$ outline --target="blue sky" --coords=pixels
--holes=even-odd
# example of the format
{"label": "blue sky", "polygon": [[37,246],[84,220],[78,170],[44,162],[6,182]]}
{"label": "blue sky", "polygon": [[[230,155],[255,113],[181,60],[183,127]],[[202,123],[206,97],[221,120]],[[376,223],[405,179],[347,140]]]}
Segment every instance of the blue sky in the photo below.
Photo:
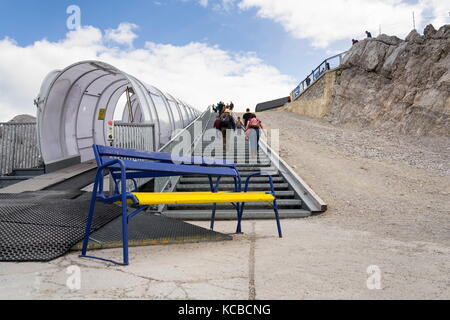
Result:
{"label": "blue sky", "polygon": [[[148,83],[161,87],[201,109],[217,100],[234,101],[240,110],[249,107],[254,107],[256,103],[285,96],[314,68],[327,57],[348,49],[352,38],[364,38],[364,30],[369,30],[376,36],[381,25],[382,32],[403,37],[412,29],[412,12],[415,11],[417,28],[420,32],[427,22],[433,22],[437,28],[449,21],[448,14],[450,7],[447,0],[195,0],[91,0],[0,0],[0,121],[17,113],[34,113],[32,103],[46,74],[55,69],[61,69],[79,60],[96,59],[110,63]],[[66,28],[66,10],[72,4],[81,8],[81,30],[72,31]]]}
{"label": "blue sky", "polygon": [[[254,52],[268,64],[276,66],[282,72],[298,78],[326,57],[329,50],[311,48],[307,40],[294,38],[277,23],[257,17],[255,8],[247,11],[237,10],[221,11],[199,5],[194,1],[166,0],[155,1],[147,0],[132,0],[128,1],[108,0],[83,1],[79,0],[42,0],[38,1],[16,0],[14,1],[2,1],[2,9],[0,13],[0,38],[7,36],[17,41],[19,45],[27,45],[44,38],[53,41],[61,40],[67,32],[65,25],[67,17],[66,8],[72,4],[79,5],[82,11],[82,24],[95,26],[103,30],[114,28],[121,22],[130,22],[140,26],[136,33],[140,36],[135,43],[136,48],[142,46],[145,41],[183,45],[193,41],[207,43],[211,45],[219,45],[223,50]],[[333,46],[332,50],[343,51],[348,48],[348,41],[343,41]]]}

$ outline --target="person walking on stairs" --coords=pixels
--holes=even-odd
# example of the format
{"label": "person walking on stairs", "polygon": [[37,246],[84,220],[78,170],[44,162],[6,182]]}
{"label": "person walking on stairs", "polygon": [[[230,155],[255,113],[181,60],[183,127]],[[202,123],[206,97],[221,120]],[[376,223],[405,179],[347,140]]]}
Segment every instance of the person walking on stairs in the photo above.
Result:
{"label": "person walking on stairs", "polygon": [[248,137],[249,143],[249,149],[250,155],[252,158],[256,158],[259,150],[259,142],[261,133],[261,129],[263,129],[263,126],[261,120],[257,118],[255,114],[252,114],[252,118],[248,121],[246,129],[246,133]]}
{"label": "person walking on stairs", "polygon": [[225,154],[228,149],[227,139],[227,135],[231,129],[236,131],[236,123],[232,114],[231,110],[227,109],[226,108],[220,117],[219,123],[219,127],[222,134],[223,140],[223,150]]}

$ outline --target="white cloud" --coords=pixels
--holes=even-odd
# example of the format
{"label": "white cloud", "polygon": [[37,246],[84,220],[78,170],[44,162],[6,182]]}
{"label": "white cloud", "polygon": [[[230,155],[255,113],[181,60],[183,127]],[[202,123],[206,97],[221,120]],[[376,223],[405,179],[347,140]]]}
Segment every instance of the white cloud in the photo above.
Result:
{"label": "white cloud", "polygon": [[65,39],[57,42],[50,42],[46,40],[37,41],[29,46],[20,46],[11,39],[7,38],[0,40],[0,121],[6,121],[21,113],[35,114],[36,110],[32,103],[38,92],[44,78],[51,70],[64,68],[75,62],[88,59],[99,60],[109,63],[147,83],[169,92],[200,109],[220,100],[233,101],[239,110],[249,107],[253,107],[259,102],[289,95],[290,91],[296,84],[294,79],[282,74],[274,67],[266,64],[253,53],[231,53],[214,46],[195,42],[182,46],[178,46],[148,42],[144,48],[132,48],[122,49],[108,45],[108,39],[99,29],[92,27],[84,27],[79,30],[68,33]]}
{"label": "white cloud", "polygon": [[[206,7],[210,6],[213,10],[220,11],[229,11],[234,8],[237,0],[196,0],[197,3],[201,6],[206,8]],[[181,0],[179,1],[188,2],[193,0]]]}
{"label": "white cloud", "polygon": [[115,42],[119,44],[127,45],[132,48],[133,42],[138,36],[133,32],[139,27],[135,24],[129,23],[121,23],[118,27],[117,29],[110,29],[106,30],[105,35],[105,39],[108,40]]}
{"label": "white cloud", "polygon": [[207,7],[208,5],[208,0],[199,0],[199,4],[204,7]]}
{"label": "white cloud", "polygon": [[[335,41],[362,37],[365,30],[370,30],[374,35],[378,33],[380,24],[383,32],[400,36],[404,36],[413,29],[412,12],[415,11],[417,26],[423,27],[424,23],[433,22],[437,28],[447,21],[450,7],[448,0],[420,0],[416,5],[400,0],[317,0],[313,1],[305,0],[242,0],[239,4],[239,9],[246,10],[256,8],[259,17],[273,20],[283,26],[285,30],[298,39],[308,39],[314,47],[325,48]],[[432,14],[433,18],[425,21],[428,14]]]}

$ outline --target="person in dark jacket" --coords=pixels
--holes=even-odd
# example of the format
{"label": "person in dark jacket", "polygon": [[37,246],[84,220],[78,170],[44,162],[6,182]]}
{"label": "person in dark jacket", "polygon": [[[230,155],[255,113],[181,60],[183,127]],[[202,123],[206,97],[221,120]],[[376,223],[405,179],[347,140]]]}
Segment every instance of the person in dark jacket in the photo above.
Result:
{"label": "person in dark jacket", "polygon": [[370,32],[368,31],[365,32],[367,36],[367,38],[372,38],[372,36]]}
{"label": "person in dark jacket", "polygon": [[220,113],[218,114],[222,114],[225,108],[225,104],[223,102],[219,102],[216,108],[216,110]]}
{"label": "person in dark jacket", "polygon": [[244,128],[248,127],[247,126],[248,121],[250,120],[253,114],[250,111],[250,109],[247,109],[245,114],[243,116],[244,124]]}
{"label": "person in dark jacket", "polygon": [[233,129],[231,130],[236,130],[236,125],[235,120],[230,109],[226,108],[220,117],[219,127],[221,132],[222,132],[223,142],[223,148],[225,154],[227,150],[227,134],[228,130]]}

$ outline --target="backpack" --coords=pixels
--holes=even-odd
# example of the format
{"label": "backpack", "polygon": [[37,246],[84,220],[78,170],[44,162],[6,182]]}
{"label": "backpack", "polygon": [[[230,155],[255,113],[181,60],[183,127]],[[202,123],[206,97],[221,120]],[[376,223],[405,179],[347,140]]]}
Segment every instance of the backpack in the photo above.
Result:
{"label": "backpack", "polygon": [[260,122],[257,118],[253,118],[249,120],[248,124],[249,128],[258,129],[260,128]]}
{"label": "backpack", "polygon": [[228,129],[232,127],[231,119],[231,115],[229,113],[225,113],[220,117],[219,126],[221,128],[228,128]]}

